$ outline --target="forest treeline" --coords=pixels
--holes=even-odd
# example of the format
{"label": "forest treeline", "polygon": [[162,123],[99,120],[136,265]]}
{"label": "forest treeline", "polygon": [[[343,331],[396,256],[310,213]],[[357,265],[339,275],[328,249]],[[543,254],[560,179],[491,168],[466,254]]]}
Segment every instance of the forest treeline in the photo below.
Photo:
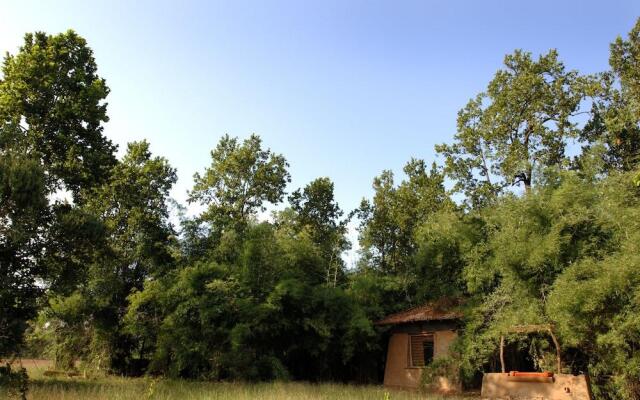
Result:
{"label": "forest treeline", "polygon": [[[640,19],[631,32],[610,44],[610,69],[590,76],[565,67],[555,49],[538,56],[519,50],[509,55],[485,89],[460,110],[453,142],[436,146],[442,165],[409,159],[400,178],[386,170],[373,179],[373,195],[354,210],[342,210],[335,201],[333,181],[323,176],[287,194],[290,178],[286,158],[266,146],[256,134],[244,140],[225,135],[211,152],[211,165],[196,174],[187,200],[203,211],[191,218],[168,196],[177,174],[165,158],[151,154],[149,142],[131,142],[119,160],[116,147],[104,134],[109,89],[85,40],[72,31],[55,35],[28,33],[18,53],[4,57],[0,90],[0,356],[41,352],[54,359],[58,368],[73,368],[77,364],[109,373],[227,380],[302,379],[307,380],[378,381],[383,367],[386,335],[372,323],[387,314],[445,296],[463,299],[465,313],[453,358],[465,382],[472,382],[477,373],[495,368],[499,336],[513,324],[551,323],[556,327],[567,371],[589,373],[598,399],[638,399],[640,390]],[[540,369],[554,362],[548,341],[532,335],[522,348]],[[346,234],[350,220],[358,224],[360,252],[357,266],[347,269],[342,254],[351,247]],[[269,204],[279,206],[267,222],[257,218]]]}

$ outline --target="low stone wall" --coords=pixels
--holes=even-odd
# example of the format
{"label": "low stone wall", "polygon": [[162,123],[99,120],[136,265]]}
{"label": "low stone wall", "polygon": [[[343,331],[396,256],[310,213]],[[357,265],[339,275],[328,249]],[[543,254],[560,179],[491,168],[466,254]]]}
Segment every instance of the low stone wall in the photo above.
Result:
{"label": "low stone wall", "polygon": [[590,400],[591,398],[587,379],[585,375],[556,374],[552,377],[547,378],[527,379],[516,377],[512,377],[505,373],[485,373],[483,379],[481,397],[488,400],[524,400],[528,399],[545,400]]}

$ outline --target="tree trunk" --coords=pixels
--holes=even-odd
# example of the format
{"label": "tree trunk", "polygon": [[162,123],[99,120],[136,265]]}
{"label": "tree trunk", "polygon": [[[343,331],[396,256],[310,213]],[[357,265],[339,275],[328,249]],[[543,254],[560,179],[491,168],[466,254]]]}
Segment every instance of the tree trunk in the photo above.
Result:
{"label": "tree trunk", "polygon": [[530,136],[533,130],[531,123],[527,123],[528,127],[524,137],[524,142],[525,156],[527,164],[527,169],[524,174],[523,181],[525,188],[525,193],[529,194],[531,190],[532,172],[532,166],[530,160],[529,148]]}

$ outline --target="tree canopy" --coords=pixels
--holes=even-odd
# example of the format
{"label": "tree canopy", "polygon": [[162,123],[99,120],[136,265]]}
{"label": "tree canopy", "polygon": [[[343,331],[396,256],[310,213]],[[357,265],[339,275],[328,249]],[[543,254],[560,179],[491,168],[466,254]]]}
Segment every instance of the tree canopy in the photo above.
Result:
{"label": "tree canopy", "polygon": [[[286,157],[266,147],[259,136],[221,137],[204,172],[196,173],[187,201],[202,208],[192,217],[169,196],[178,174],[165,158],[153,155],[149,141],[130,142],[121,157],[103,132],[109,91],[85,40],[72,31],[56,35],[28,34],[18,53],[4,58],[0,87],[0,357],[28,353],[54,358],[58,368],[73,369],[80,361],[88,369],[131,376],[144,374],[197,379],[232,380],[291,379],[378,382],[383,372],[388,331],[373,324],[384,315],[445,297],[459,299],[464,311],[450,361],[466,386],[473,386],[478,374],[496,369],[500,336],[512,347],[517,339],[507,328],[516,324],[553,324],[563,348],[563,372],[588,372],[598,399],[637,399],[640,395],[640,169],[638,162],[640,123],[640,19],[627,38],[617,38],[611,46],[610,70],[587,76],[565,68],[556,49],[537,56],[519,49],[507,55],[489,85],[460,110],[452,143],[437,146],[443,165],[410,158],[400,175],[386,169],[372,180],[373,194],[352,211],[338,205],[333,180],[321,176],[287,194],[290,177]],[[547,369],[552,359],[548,341],[531,334],[517,350],[538,369]],[[349,222],[357,225],[359,247],[357,265],[347,266],[343,254],[351,248]]]}
{"label": "tree canopy", "polygon": [[6,55],[2,67],[3,78],[0,82],[0,121],[2,125],[0,149],[10,149],[21,152],[39,160],[41,165],[46,169],[46,182],[49,193],[61,188],[71,191],[77,202],[80,190],[100,183],[108,177],[110,168],[115,164],[115,146],[103,134],[103,123],[108,122],[106,98],[109,92],[105,80],[97,74],[97,66],[92,52],[85,40],[71,30],[61,34],[52,36],[41,32],[25,35],[24,44],[16,55]]}
{"label": "tree canopy", "polygon": [[507,186],[521,184],[528,192],[534,183],[536,170],[550,166],[567,167],[569,161],[565,150],[568,140],[577,137],[580,131],[574,118],[580,111],[580,105],[589,82],[576,71],[567,71],[559,59],[557,51],[552,50],[535,60],[530,53],[518,50],[504,58],[504,68],[497,72],[485,91],[473,98],[458,114],[458,130],[451,145],[445,144],[435,147],[445,158],[445,171],[455,182],[455,189],[463,192],[472,205],[480,205],[492,199]]}

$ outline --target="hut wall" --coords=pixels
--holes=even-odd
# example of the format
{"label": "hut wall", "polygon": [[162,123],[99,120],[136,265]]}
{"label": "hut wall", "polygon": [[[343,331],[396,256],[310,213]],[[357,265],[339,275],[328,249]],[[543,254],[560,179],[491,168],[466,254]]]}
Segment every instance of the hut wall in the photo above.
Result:
{"label": "hut wall", "polygon": [[[449,346],[456,337],[455,324],[451,322],[434,322],[436,323],[422,322],[424,323],[407,324],[396,327],[393,331],[389,340],[385,370],[384,381],[384,385],[388,387],[411,389],[418,388],[421,378],[422,368],[418,367],[411,367],[409,350],[410,336],[417,334],[434,334],[434,358],[445,356],[449,354]],[[446,381],[442,384],[446,387]],[[444,386],[443,390],[447,390]]]}

